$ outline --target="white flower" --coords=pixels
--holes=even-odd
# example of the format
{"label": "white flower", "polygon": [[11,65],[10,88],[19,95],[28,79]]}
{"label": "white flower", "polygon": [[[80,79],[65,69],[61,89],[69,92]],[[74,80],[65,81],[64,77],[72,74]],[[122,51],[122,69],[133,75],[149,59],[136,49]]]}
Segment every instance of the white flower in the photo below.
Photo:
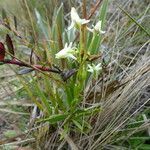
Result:
{"label": "white flower", "polygon": [[73,47],[72,48],[72,43],[69,44],[69,46],[66,42],[64,49],[63,49],[56,54],[55,53],[55,57],[58,59],[65,58],[71,58],[75,60],[78,59],[73,55],[76,53],[75,49],[77,48]]}
{"label": "white flower", "polygon": [[102,22],[100,21],[98,21],[94,27],[93,25],[93,29],[87,28],[90,32],[102,34],[106,33],[104,32],[106,31],[102,31],[101,26]]}
{"label": "white flower", "polygon": [[90,72],[97,78],[99,71],[102,69],[101,64],[100,62],[99,64],[95,65],[94,64],[90,65],[88,63],[88,70],[86,71]]}
{"label": "white flower", "polygon": [[69,30],[74,27],[79,28],[80,28],[81,25],[86,24],[91,20],[82,19],[80,18],[75,8],[73,6],[71,9],[71,18],[72,22],[69,28],[67,29]]}

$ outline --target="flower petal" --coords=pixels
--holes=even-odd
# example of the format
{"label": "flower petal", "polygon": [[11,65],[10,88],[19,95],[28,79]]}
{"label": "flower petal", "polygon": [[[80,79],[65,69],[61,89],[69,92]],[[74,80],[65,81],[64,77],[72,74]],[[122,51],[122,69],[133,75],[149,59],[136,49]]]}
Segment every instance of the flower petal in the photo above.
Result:
{"label": "flower petal", "polygon": [[68,30],[71,30],[75,25],[75,24],[72,20],[70,27],[69,25]]}
{"label": "flower petal", "polygon": [[94,31],[94,29],[91,29],[87,27],[87,31],[88,30],[93,33]]}
{"label": "flower petal", "polygon": [[55,53],[55,57],[56,59],[67,58],[71,58],[76,60],[77,58],[73,55],[76,53],[75,48],[76,47],[72,47],[72,41],[69,45],[66,43],[64,48],[56,54]]}
{"label": "flower petal", "polygon": [[105,34],[107,32],[105,31],[100,30],[101,35],[102,34]]}
{"label": "flower petal", "polygon": [[[101,28],[102,21],[100,21],[102,20],[98,21],[94,27],[92,28],[94,29],[87,28],[90,32],[102,34],[106,33],[104,32],[106,31],[102,31]],[[93,25],[92,24],[92,26],[93,26]]]}
{"label": "flower petal", "polygon": [[101,26],[102,22],[100,21],[98,21],[95,26],[94,29],[97,30],[101,30]]}
{"label": "flower petal", "polygon": [[79,29],[81,25],[86,24],[91,20],[82,19],[80,18],[75,8],[73,6],[71,9],[71,20],[72,20],[71,24],[68,29],[69,30],[74,27],[78,29],[78,27]]}
{"label": "flower petal", "polygon": [[90,21],[91,20],[81,19],[81,23],[82,25],[85,24],[89,23]]}
{"label": "flower petal", "polygon": [[77,60],[77,59],[74,55],[70,54],[67,56],[75,60]]}
{"label": "flower petal", "polygon": [[73,6],[71,9],[71,17],[72,21],[76,21],[81,19],[80,18],[75,8]]}

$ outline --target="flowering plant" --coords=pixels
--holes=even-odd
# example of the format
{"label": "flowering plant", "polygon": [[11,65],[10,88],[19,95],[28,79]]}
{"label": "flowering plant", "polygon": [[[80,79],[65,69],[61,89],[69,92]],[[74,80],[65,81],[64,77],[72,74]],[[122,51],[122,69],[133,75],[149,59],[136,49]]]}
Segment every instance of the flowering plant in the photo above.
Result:
{"label": "flowering plant", "polygon": [[80,25],[88,24],[86,23],[90,22],[90,20],[82,19],[80,18],[75,8],[73,6],[71,9],[71,19],[72,21],[70,27],[67,29],[69,30],[74,27],[78,29],[82,26]]}
{"label": "flowering plant", "polygon": [[[81,19],[74,7],[71,8],[71,25],[67,29],[64,27],[63,10],[63,6],[60,6],[54,20],[51,31],[52,34],[48,35],[49,28],[44,23],[41,15],[39,11],[35,8],[35,13],[37,21],[37,27],[38,31],[34,33],[33,37],[33,41],[27,38],[23,38],[17,31],[11,29],[8,24],[2,23],[8,29],[10,33],[7,33],[5,41],[0,43],[0,62],[3,64],[7,64],[16,65],[24,69],[19,70],[18,74],[22,75],[28,73],[28,77],[30,78],[30,82],[20,76],[19,78],[33,101],[40,110],[45,118],[37,117],[37,123],[42,122],[49,122],[50,124],[54,124],[61,123],[62,127],[66,128],[70,123],[73,124],[82,131],[86,131],[87,127],[89,130],[92,126],[87,121],[91,115],[91,114],[95,114],[101,110],[100,106],[98,105],[90,107],[90,106],[83,107],[82,103],[84,98],[83,94],[85,89],[87,89],[100,76],[103,69],[100,48],[101,40],[100,42],[101,34],[105,34],[102,28],[102,24],[105,19],[100,20],[93,28],[90,28],[92,21],[89,17]],[[18,58],[16,49],[13,43],[17,41],[14,40],[15,35],[21,39],[21,44],[28,43],[24,46],[30,51],[29,62],[23,60]],[[31,72],[40,72],[40,79],[35,73],[31,74]],[[42,39],[36,41],[36,37],[42,37]],[[85,116],[85,119],[82,123],[82,120]],[[94,13],[89,15],[92,16]],[[37,98],[34,96],[37,95]]]}
{"label": "flowering plant", "polygon": [[105,32],[106,31],[102,31],[101,26],[102,22],[100,21],[98,21],[94,27],[93,25],[93,29],[88,28],[89,31],[95,33],[104,34]]}
{"label": "flowering plant", "polygon": [[75,60],[78,59],[74,56],[75,52],[76,54],[75,47],[72,47],[72,43],[69,44],[69,45],[66,43],[64,48],[56,54],[55,55],[57,59],[64,58],[71,58]]}

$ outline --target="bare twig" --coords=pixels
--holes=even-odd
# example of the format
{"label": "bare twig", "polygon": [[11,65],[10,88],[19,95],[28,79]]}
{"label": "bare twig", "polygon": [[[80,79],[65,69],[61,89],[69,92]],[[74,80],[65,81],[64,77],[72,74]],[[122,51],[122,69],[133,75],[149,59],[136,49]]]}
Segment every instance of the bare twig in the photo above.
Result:
{"label": "bare twig", "polygon": [[91,12],[87,18],[88,19],[89,19],[93,16],[95,12],[98,8],[103,0],[98,0],[95,6],[91,11]]}

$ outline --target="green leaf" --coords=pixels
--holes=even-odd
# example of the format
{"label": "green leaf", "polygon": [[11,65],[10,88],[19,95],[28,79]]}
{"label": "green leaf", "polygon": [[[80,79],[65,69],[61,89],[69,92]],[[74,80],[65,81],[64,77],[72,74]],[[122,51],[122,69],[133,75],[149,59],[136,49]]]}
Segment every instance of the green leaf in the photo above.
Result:
{"label": "green leaf", "polygon": [[72,120],[75,125],[81,130],[82,133],[83,131],[83,127],[78,121],[74,120]]}
{"label": "green leaf", "polygon": [[15,111],[11,109],[7,108],[0,108],[0,112],[1,112],[5,113],[3,112],[7,113],[21,115],[29,115],[29,113],[21,112]]}
{"label": "green leaf", "polygon": [[3,36],[7,36],[5,35],[8,34],[10,31],[7,27],[0,23],[0,33],[1,37]]}
{"label": "green leaf", "polygon": [[4,136],[7,138],[12,138],[16,136],[17,136],[17,132],[14,130],[8,130],[4,132]]}
{"label": "green leaf", "polygon": [[39,26],[39,27],[48,41],[49,38],[48,35],[48,32],[46,27],[44,23],[43,24],[43,20],[38,10],[36,9],[35,8],[35,12],[37,19],[37,23]]}
{"label": "green leaf", "polygon": [[[97,54],[101,43],[102,35],[93,35],[93,37],[91,43],[89,47],[89,52],[90,50],[91,54]],[[109,0],[107,0],[103,1],[103,2],[99,12],[99,20],[103,21],[102,22],[102,31],[103,29],[105,24],[107,11],[108,9]]]}
{"label": "green leaf", "polygon": [[64,21],[63,8],[63,2],[57,10],[56,16],[56,20],[57,30],[59,30],[60,34],[61,34],[61,36],[64,31]]}
{"label": "green leaf", "polygon": [[103,28],[106,20],[106,16],[108,8],[109,0],[104,0],[100,9],[99,14],[99,18],[102,22],[102,28]]}
{"label": "green leaf", "polygon": [[80,118],[82,116],[88,116],[89,115],[90,116],[95,114],[101,111],[101,110],[98,105],[97,106],[93,106],[85,109],[81,109],[76,111],[76,115],[75,118]]}
{"label": "green leaf", "polygon": [[42,119],[40,119],[36,122],[49,122],[50,124],[54,124],[58,122],[63,121],[67,118],[68,114],[55,114],[57,115],[53,115],[48,118]]}
{"label": "green leaf", "polygon": [[32,81],[33,87],[36,92],[38,96],[41,100],[46,109],[46,112],[50,115],[52,111],[52,109],[50,105],[50,102],[45,95],[42,89],[41,87],[40,89],[40,85],[37,85],[41,83],[40,82],[36,82],[34,78]]}
{"label": "green leaf", "polygon": [[88,51],[90,51],[90,54],[97,54],[99,49],[100,39],[101,41],[101,35],[94,35],[93,37],[89,48]]}
{"label": "green leaf", "polygon": [[9,17],[8,19],[5,9],[2,9],[2,18],[4,22],[8,29],[9,28],[10,29]]}
{"label": "green leaf", "polygon": [[2,9],[2,18],[4,21],[7,17],[7,15],[5,9]]}
{"label": "green leaf", "polygon": [[65,89],[66,97],[67,95],[66,99],[67,105],[70,107],[72,103],[73,99],[74,101],[73,88],[75,87],[71,86],[69,86],[71,85],[66,83]]}
{"label": "green leaf", "polygon": [[143,137],[139,136],[141,137],[131,137],[128,139],[133,140],[150,140],[150,137]]}
{"label": "green leaf", "polygon": [[58,52],[56,51],[63,49],[63,36],[62,38],[64,31],[65,27],[64,25],[64,21],[63,8],[63,4],[61,4],[60,7],[55,9],[53,19],[52,34],[52,39],[53,41],[57,41],[58,44],[53,45],[56,46],[52,49],[55,49],[51,52],[54,54]]}
{"label": "green leaf", "polygon": [[30,97],[32,102],[36,105],[37,105],[37,106],[40,110],[44,111],[44,107],[37,99],[34,95],[33,91],[30,86],[30,82],[28,83],[22,76],[18,76],[18,77],[20,80],[23,86],[27,92],[29,96]]}
{"label": "green leaf", "polygon": [[140,150],[150,150],[150,144],[142,144],[137,148]]}

